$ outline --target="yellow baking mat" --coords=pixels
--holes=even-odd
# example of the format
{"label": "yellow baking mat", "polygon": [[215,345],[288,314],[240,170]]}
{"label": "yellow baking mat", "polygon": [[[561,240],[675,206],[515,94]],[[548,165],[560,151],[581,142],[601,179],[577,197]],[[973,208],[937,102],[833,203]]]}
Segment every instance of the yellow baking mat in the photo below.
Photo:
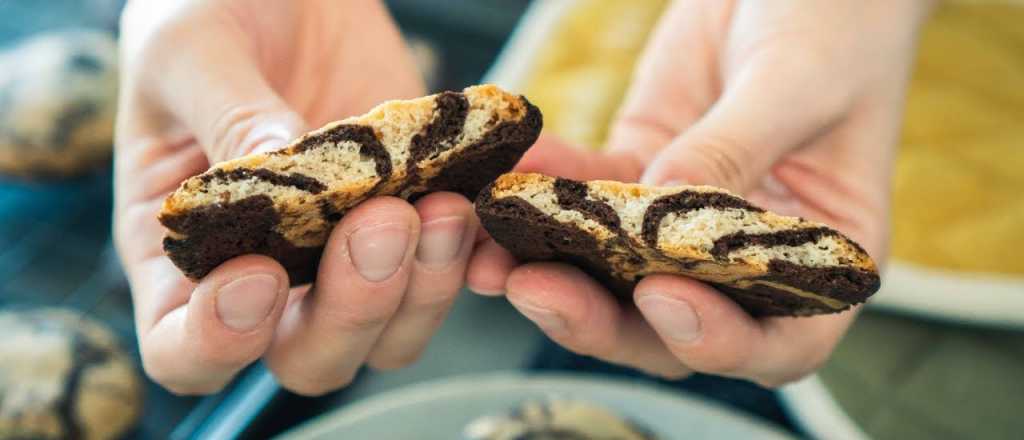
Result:
{"label": "yellow baking mat", "polygon": [[[909,91],[905,125],[894,179],[892,252],[895,259],[937,269],[1024,276],[1024,260],[1019,254],[1024,245],[1024,25],[1024,6],[1019,2],[972,1],[946,2],[940,5],[923,31],[915,73]],[[561,16],[534,55],[533,65],[519,88],[538,104],[545,116],[546,129],[586,145],[600,145],[628,84],[634,63],[667,1],[659,0],[618,1],[579,0]]]}

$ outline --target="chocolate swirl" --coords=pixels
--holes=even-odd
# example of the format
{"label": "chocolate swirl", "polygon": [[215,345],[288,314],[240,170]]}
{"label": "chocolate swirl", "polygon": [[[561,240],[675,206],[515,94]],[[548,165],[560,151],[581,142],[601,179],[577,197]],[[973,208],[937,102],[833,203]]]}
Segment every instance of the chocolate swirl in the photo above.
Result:
{"label": "chocolate swirl", "polygon": [[211,173],[201,176],[201,181],[207,184],[215,180],[226,182],[241,181],[251,179],[267,182],[274,185],[281,186],[288,186],[317,195],[328,187],[314,178],[299,173],[283,174],[261,168],[254,169],[244,168],[236,168],[229,171],[218,169]]}
{"label": "chocolate swirl", "polygon": [[684,190],[678,193],[663,196],[654,200],[645,212],[642,224],[642,239],[651,247],[657,246],[660,223],[669,213],[682,213],[703,208],[735,208],[755,212],[763,212],[765,211],[738,197],[729,194],[714,192],[703,192]]}

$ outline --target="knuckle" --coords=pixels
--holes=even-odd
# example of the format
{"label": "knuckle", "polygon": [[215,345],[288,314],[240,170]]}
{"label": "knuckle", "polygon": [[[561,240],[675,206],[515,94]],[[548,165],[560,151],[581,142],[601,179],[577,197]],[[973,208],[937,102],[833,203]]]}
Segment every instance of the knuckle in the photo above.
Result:
{"label": "knuckle", "polygon": [[831,354],[831,349],[814,349],[810,351],[805,351],[800,354],[798,363],[796,367],[790,366],[765,374],[759,375],[753,378],[754,382],[766,388],[776,388],[802,379],[813,373],[823,367],[829,361]]}
{"label": "knuckle", "polygon": [[143,370],[147,376],[155,382],[173,392],[173,385],[178,381],[177,373],[170,369],[164,368],[162,367],[160,362],[154,361],[153,356],[148,355],[143,351],[142,358],[142,364]]}
{"label": "knuckle", "polygon": [[755,383],[764,388],[772,389],[777,388],[785,384],[791,382],[781,378],[755,378],[754,381]]}
{"label": "knuckle", "polygon": [[201,395],[212,394],[222,389],[225,383],[213,381],[196,381],[190,380],[179,370],[166,367],[167,363],[159,360],[156,356],[143,352],[142,359],[142,366],[145,373],[150,379],[173,394],[180,396]]}
{"label": "knuckle", "polygon": [[666,367],[654,369],[643,369],[647,373],[666,380],[673,381],[681,380],[688,377],[694,373],[681,365]]}
{"label": "knuckle", "polygon": [[332,361],[310,363],[305,356],[297,356],[280,352],[271,354],[265,357],[264,362],[283,388],[300,395],[312,397],[320,396],[348,385],[354,380],[356,371]]}
{"label": "knuckle", "polygon": [[365,330],[374,329],[383,327],[390,321],[393,311],[384,312],[386,311],[370,310],[365,309],[360,311],[350,310],[346,310],[337,312],[333,320],[340,330],[346,333],[352,333],[361,332]]}
{"label": "knuckle", "polygon": [[756,378],[755,382],[767,388],[774,388],[798,381],[818,370],[826,364],[830,356],[830,351],[815,351],[802,358],[804,363],[797,368],[786,369],[785,371],[768,376]]}
{"label": "knuckle", "polygon": [[218,369],[226,369],[237,368],[243,365],[249,364],[259,358],[263,350],[261,346],[244,347],[240,344],[227,350],[223,345],[211,343],[201,343],[197,345],[193,356],[196,363]]}
{"label": "knuckle", "polygon": [[418,310],[425,309],[430,310],[442,308],[446,308],[457,295],[461,286],[461,281],[457,287],[454,283],[426,283],[425,284],[417,283],[410,291],[404,300],[407,305]]}
{"label": "knuckle", "polygon": [[718,183],[726,185],[730,188],[740,188],[747,177],[744,166],[750,154],[747,148],[735,139],[719,134],[713,134],[706,137],[700,142],[692,146],[694,152],[701,160],[706,174]]}
{"label": "knuckle", "polygon": [[800,374],[798,378],[803,376],[810,372],[816,371],[821,368],[827,363],[831,356],[831,349],[827,350],[816,350],[807,357],[807,363],[804,369],[805,372]]}
{"label": "knuckle", "polygon": [[809,375],[814,370],[801,370],[796,372],[792,372],[784,375],[767,377],[757,377],[752,381],[765,388],[777,388],[790,383],[795,382]]}
{"label": "knuckle", "polygon": [[312,397],[320,396],[348,385],[354,380],[354,373],[345,373],[331,380],[324,380],[323,376],[310,374],[306,372],[293,371],[288,374],[278,374],[277,377],[281,386],[290,391],[303,396]]}
{"label": "knuckle", "polygon": [[203,383],[199,382],[195,383],[183,383],[179,382],[165,383],[157,382],[171,393],[177,396],[195,396],[208,395],[216,393],[223,389],[225,383]]}
{"label": "knuckle", "polygon": [[249,136],[256,124],[256,119],[262,112],[261,106],[257,104],[240,104],[235,103],[224,106],[213,114],[217,115],[212,121],[208,132],[212,134],[208,142],[223,156],[218,158],[222,160],[233,157],[247,147],[243,142]]}
{"label": "knuckle", "polygon": [[343,333],[355,333],[382,328],[389,323],[405,299],[405,292],[400,289],[379,286],[368,288],[353,297],[342,295],[332,290],[316,288],[312,295],[319,296],[323,299],[321,311],[325,316],[326,322],[330,322],[336,331]]}
{"label": "knuckle", "polygon": [[122,34],[122,44],[123,52],[127,57],[127,61],[137,58],[141,65],[158,62],[169,54],[168,50],[173,50],[176,41],[181,44],[181,37],[187,36],[187,21],[174,14],[170,14],[165,11],[155,10],[152,6],[138,2],[131,2],[126,7],[121,17],[120,26]]}
{"label": "knuckle", "polygon": [[422,357],[422,350],[407,350],[399,353],[395,353],[384,355],[374,356],[369,360],[368,365],[375,370],[384,371],[389,371],[396,370],[408,367],[416,363]]}
{"label": "knuckle", "polygon": [[739,375],[747,366],[746,357],[736,353],[726,353],[700,360],[698,370],[707,373],[731,376]]}

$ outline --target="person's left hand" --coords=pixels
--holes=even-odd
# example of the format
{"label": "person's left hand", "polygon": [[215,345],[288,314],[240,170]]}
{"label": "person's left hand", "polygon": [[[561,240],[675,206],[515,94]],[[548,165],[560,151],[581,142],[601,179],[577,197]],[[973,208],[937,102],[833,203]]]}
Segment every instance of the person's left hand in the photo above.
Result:
{"label": "person's left hand", "polygon": [[[677,183],[709,184],[727,188],[775,212],[817,220],[835,227],[862,245],[882,267],[888,232],[888,197],[893,151],[898,136],[906,84],[918,28],[928,11],[929,1],[729,2],[714,0],[686,0],[673,3],[663,18],[638,66],[632,87],[611,132],[607,151],[590,153],[544,137],[522,161],[518,169],[584,180],[605,179],[661,185]],[[575,352],[671,378],[681,378],[695,371],[752,380],[773,387],[799,378],[822,366],[855,316],[856,311],[806,318],[753,318],[727,297],[704,283],[678,276],[650,274],[636,285],[632,305],[620,306],[605,288],[574,267],[555,263],[522,264],[482,234],[475,249],[467,280],[470,289],[481,294],[506,295],[511,303],[556,342]]]}
{"label": "person's left hand", "polygon": [[143,368],[153,381],[178,394],[211,394],[223,388],[245,367],[261,359],[283,388],[303,395],[319,395],[348,385],[363,365],[381,369],[403,368],[416,360],[443,321],[462,286],[471,247],[477,228],[470,201],[457,193],[431,193],[412,203],[393,197],[373,197],[349,211],[333,229],[324,247],[314,285],[292,287],[284,266],[265,255],[242,255],[224,262],[200,280],[188,280],[166,255],[161,244],[167,230],[156,220],[165,198],[186,179],[207,170],[211,164],[255,152],[279,149],[312,127],[366,111],[381,101],[421,96],[425,89],[398,30],[381,0],[307,1],[221,0],[160,1],[132,0],[122,14],[120,103],[116,133],[114,239],[131,288]]}

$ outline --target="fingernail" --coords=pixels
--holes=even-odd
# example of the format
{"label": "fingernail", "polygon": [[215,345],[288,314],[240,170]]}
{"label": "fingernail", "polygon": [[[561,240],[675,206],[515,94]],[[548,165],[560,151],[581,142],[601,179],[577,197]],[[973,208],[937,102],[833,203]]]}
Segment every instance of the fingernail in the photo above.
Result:
{"label": "fingernail", "polygon": [[216,297],[216,311],[221,321],[227,326],[237,331],[248,331],[255,328],[266,319],[271,312],[281,289],[279,280],[274,276],[267,274],[253,274],[234,280],[222,286],[218,291]]}
{"label": "fingernail", "polygon": [[701,325],[699,319],[691,305],[685,301],[658,295],[649,295],[641,298],[637,301],[637,305],[647,320],[658,333],[670,339],[680,342],[692,342],[700,336]]}
{"label": "fingernail", "polygon": [[497,288],[493,289],[477,286],[473,286],[467,285],[466,287],[472,292],[484,296],[501,296],[505,294],[505,290],[501,288]]}
{"label": "fingernail", "polygon": [[297,137],[297,133],[303,132],[295,130],[305,128],[303,124],[299,121],[292,120],[293,114],[285,115],[269,115],[271,119],[269,122],[261,123],[257,124],[255,128],[249,132],[245,142],[252,147],[249,153],[264,153],[278,150],[284,147],[290,142]]}
{"label": "fingernail", "polygon": [[768,173],[762,180],[762,189],[771,196],[779,198],[790,198],[792,195],[788,188],[772,175]]}
{"label": "fingernail", "polygon": [[518,303],[512,302],[512,305],[521,313],[547,333],[559,334],[567,332],[567,325],[565,320],[555,312],[548,309],[525,303]]}
{"label": "fingernail", "polygon": [[280,139],[268,139],[257,143],[251,151],[251,153],[265,153],[275,151],[281,149],[287,145],[287,141]]}
{"label": "fingernail", "polygon": [[408,248],[409,228],[407,224],[401,223],[388,223],[374,226],[362,227],[351,234],[348,239],[351,258],[356,269],[364,279],[373,282],[384,281],[397,271],[403,261]]}
{"label": "fingernail", "polygon": [[433,220],[423,224],[416,254],[417,260],[432,269],[442,269],[454,261],[462,246],[466,223],[465,216],[453,216]]}
{"label": "fingernail", "polygon": [[669,175],[667,176],[660,172],[648,172],[641,176],[640,183],[647,185],[665,187],[670,187],[686,185],[688,183],[679,178]]}

